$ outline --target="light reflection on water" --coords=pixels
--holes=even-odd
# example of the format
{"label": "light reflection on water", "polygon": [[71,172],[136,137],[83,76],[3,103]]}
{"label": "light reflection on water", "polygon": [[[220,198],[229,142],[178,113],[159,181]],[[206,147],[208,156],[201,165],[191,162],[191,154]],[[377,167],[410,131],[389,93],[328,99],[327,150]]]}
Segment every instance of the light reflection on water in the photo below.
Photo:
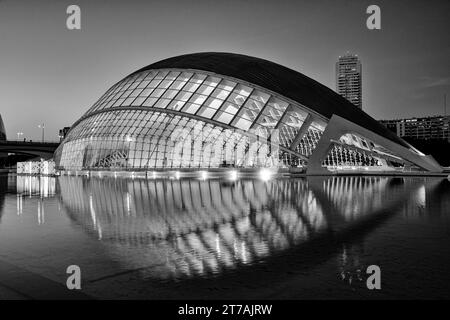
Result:
{"label": "light reflection on water", "polygon": [[[355,234],[367,234],[396,214],[421,215],[428,206],[439,207],[442,213],[450,207],[449,192],[449,181],[440,179],[377,177],[315,177],[298,179],[250,180],[229,181],[184,179],[180,180],[157,180],[71,177],[8,177],[2,176],[1,189],[17,195],[17,215],[23,214],[24,197],[34,197],[38,224],[46,223],[45,202],[47,198],[55,198],[72,223],[81,228],[90,238],[103,244],[105,251],[129,269],[139,269],[153,263],[152,268],[142,270],[143,276],[156,279],[185,279],[203,277],[215,277],[231,271],[236,272],[262,263],[276,268],[314,243],[329,242],[337,246],[336,260],[340,277],[346,282],[362,281],[365,248],[362,240],[353,240]],[[4,195],[0,194],[0,213],[4,213],[2,209]]]}

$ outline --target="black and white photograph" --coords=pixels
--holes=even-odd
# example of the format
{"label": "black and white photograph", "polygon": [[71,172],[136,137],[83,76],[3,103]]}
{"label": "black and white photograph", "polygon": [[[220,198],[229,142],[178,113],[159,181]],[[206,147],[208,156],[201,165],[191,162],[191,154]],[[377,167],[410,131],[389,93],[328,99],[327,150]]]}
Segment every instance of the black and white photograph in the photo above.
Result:
{"label": "black and white photograph", "polygon": [[289,0],[127,0],[0,0],[0,306],[14,300],[145,301],[165,314],[186,319],[278,319],[284,307],[297,308],[302,301],[449,300],[450,292],[450,0],[417,0]]}

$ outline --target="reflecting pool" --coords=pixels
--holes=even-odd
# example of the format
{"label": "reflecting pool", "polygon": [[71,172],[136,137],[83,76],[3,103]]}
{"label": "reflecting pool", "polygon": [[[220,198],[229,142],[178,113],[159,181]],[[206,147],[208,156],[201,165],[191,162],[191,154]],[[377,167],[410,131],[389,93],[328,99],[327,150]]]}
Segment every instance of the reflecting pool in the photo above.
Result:
{"label": "reflecting pool", "polygon": [[[224,298],[248,299],[425,298],[450,298],[450,181],[441,178],[405,177],[316,177],[293,179],[242,179],[234,181],[213,179],[148,179],[61,177],[29,177],[0,174],[0,298],[41,298],[40,293],[44,291],[59,295],[55,285],[65,286],[68,275],[65,269],[70,265],[78,265],[82,271],[82,293],[91,298],[149,299]],[[369,290],[366,285],[368,265],[378,265],[381,270],[382,290]]]}

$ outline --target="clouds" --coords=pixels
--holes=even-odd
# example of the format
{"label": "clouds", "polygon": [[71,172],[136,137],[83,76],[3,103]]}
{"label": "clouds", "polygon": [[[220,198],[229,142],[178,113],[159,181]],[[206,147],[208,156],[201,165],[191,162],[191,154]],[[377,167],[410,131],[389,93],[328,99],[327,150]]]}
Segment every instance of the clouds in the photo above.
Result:
{"label": "clouds", "polygon": [[450,86],[450,76],[422,76],[424,77],[420,77],[419,81],[421,82],[421,87],[426,88],[430,88],[441,87]]}

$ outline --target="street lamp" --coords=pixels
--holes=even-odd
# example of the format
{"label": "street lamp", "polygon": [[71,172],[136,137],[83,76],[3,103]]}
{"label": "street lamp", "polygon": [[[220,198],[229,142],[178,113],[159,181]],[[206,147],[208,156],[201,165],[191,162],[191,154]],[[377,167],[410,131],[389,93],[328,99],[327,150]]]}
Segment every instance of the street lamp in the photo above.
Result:
{"label": "street lamp", "polygon": [[20,136],[23,135],[23,132],[17,132],[17,136],[18,140],[20,140]]}
{"label": "street lamp", "polygon": [[44,123],[38,126],[38,127],[42,129],[42,142],[44,142],[44,131],[45,127]]}

